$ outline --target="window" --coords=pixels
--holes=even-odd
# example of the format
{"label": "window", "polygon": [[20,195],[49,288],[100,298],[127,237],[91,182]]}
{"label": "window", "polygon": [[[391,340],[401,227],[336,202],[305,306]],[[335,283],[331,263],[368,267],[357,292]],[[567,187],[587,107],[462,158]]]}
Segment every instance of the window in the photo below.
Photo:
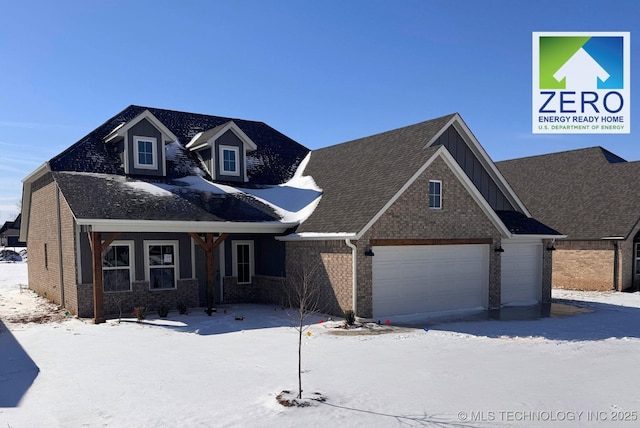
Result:
{"label": "window", "polygon": [[428,194],[429,201],[429,208],[434,209],[442,209],[442,182],[438,180],[429,180],[429,196]]}
{"label": "window", "polygon": [[226,146],[220,145],[219,153],[220,175],[229,175],[238,176],[240,175],[239,160],[239,148],[231,146]]}
{"label": "window", "polygon": [[156,150],[155,150],[157,141],[156,138],[150,137],[144,137],[134,136],[134,168],[151,169],[157,169],[157,161]]}
{"label": "window", "polygon": [[105,292],[131,291],[131,282],[133,275],[133,243],[130,241],[114,241],[104,254],[102,262],[103,266],[103,288]]}
{"label": "window", "polygon": [[177,241],[145,241],[146,277],[152,290],[165,289],[175,289],[177,279],[179,274],[178,269],[178,245]]}
{"label": "window", "polygon": [[635,272],[637,276],[640,276],[640,243],[636,243],[635,246]]}
{"label": "window", "polygon": [[238,284],[248,284],[252,282],[252,277],[254,273],[253,248],[253,241],[232,241],[233,261],[233,276],[237,277]]}

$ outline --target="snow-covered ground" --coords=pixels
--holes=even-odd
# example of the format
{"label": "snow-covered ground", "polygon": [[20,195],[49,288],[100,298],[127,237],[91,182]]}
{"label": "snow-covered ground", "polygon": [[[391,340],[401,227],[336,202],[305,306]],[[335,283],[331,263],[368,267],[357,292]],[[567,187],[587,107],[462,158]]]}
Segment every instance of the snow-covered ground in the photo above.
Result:
{"label": "snow-covered ground", "polygon": [[640,406],[640,294],[554,291],[554,297],[590,310],[577,315],[526,321],[481,320],[428,324],[428,329],[391,326],[353,331],[336,328],[339,322],[316,316],[303,343],[303,385],[307,398],[319,393],[327,400],[305,408],[280,406],[274,397],[284,390],[295,390],[297,379],[297,335],[286,312],[279,308],[254,305],[230,306],[210,317],[198,310],[182,316],[173,310],[166,320],[153,316],[139,324],[132,318],[97,325],[56,312],[23,286],[27,283],[26,263],[0,263],[0,427],[210,427],[373,427],[418,426],[459,427],[503,426],[638,426]]}

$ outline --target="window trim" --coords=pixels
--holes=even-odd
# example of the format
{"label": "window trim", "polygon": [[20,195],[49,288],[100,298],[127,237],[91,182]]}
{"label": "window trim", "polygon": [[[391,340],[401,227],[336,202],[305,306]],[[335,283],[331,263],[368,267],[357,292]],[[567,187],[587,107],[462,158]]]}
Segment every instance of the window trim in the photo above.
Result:
{"label": "window trim", "polygon": [[[139,136],[135,135],[133,136],[134,168],[139,169],[143,169],[158,170],[157,162],[158,164],[157,147],[157,139],[154,137]],[[152,152],[151,150],[152,160],[152,164],[141,164],[139,161],[139,148],[138,143],[142,141],[143,142],[151,142]]]}
{"label": "window trim", "polygon": [[249,247],[249,272],[250,280],[247,282],[241,282],[238,280],[237,284],[252,284],[255,273],[254,245],[254,240],[233,240],[232,243],[232,276],[238,279],[238,265],[237,250],[239,246],[245,246],[245,245]]}
{"label": "window trim", "polygon": [[135,248],[134,241],[132,240],[115,240],[110,244],[108,248],[115,246],[129,246],[129,265],[128,269],[130,273],[129,290],[121,290],[109,291],[105,289],[104,275],[104,271],[109,270],[124,270],[123,268],[115,267],[104,267],[104,253],[102,259],[103,281],[103,292],[105,293],[132,292],[132,284],[135,279],[134,277],[135,273],[135,256],[134,252]]}
{"label": "window trim", "polygon": [[[152,291],[173,290],[177,290],[177,282],[179,278],[179,241],[177,240],[143,240],[144,248],[145,278],[145,279],[149,284],[149,290]],[[171,244],[174,248],[174,258],[172,267],[174,268],[174,286],[171,288],[153,288],[151,285],[150,276],[150,269],[165,268],[169,265],[162,265],[155,267],[150,266],[149,259],[150,246],[166,246]]]}
{"label": "window trim", "polygon": [[[222,143],[219,147],[218,155],[219,175],[224,175],[228,176],[241,177],[240,152],[240,148],[236,146],[222,145]],[[231,151],[235,153],[235,163],[236,171],[229,171],[224,168],[224,151]]]}
{"label": "window trim", "polygon": [[[429,209],[436,210],[442,210],[442,180],[429,180],[428,199],[428,203]],[[431,183],[438,184],[439,192],[432,194],[431,189]],[[433,206],[431,204],[431,200],[432,196],[438,200],[433,201],[438,203]]]}

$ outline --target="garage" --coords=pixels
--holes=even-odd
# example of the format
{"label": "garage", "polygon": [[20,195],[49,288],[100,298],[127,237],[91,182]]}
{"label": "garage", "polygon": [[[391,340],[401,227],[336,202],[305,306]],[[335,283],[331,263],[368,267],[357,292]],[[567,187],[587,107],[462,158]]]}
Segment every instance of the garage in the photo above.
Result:
{"label": "garage", "polygon": [[489,245],[481,244],[471,245],[429,245],[377,246],[373,247],[373,309],[373,317],[487,307],[488,298],[489,260]]}
{"label": "garage", "polygon": [[536,243],[506,243],[503,241],[502,247],[504,250],[501,257],[501,304],[506,305],[531,304],[538,303],[541,299],[542,285],[542,245],[540,242]]}

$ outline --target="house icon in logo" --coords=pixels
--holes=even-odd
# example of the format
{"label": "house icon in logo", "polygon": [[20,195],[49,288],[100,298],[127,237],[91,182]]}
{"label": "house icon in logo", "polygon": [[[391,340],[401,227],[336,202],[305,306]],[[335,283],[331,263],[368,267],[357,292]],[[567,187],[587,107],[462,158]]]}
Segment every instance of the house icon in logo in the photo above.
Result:
{"label": "house icon in logo", "polygon": [[598,78],[604,83],[611,75],[588,53],[581,47],[557,71],[553,76],[558,82],[566,78],[565,87],[566,89],[579,91],[592,89],[594,90],[598,88]]}

